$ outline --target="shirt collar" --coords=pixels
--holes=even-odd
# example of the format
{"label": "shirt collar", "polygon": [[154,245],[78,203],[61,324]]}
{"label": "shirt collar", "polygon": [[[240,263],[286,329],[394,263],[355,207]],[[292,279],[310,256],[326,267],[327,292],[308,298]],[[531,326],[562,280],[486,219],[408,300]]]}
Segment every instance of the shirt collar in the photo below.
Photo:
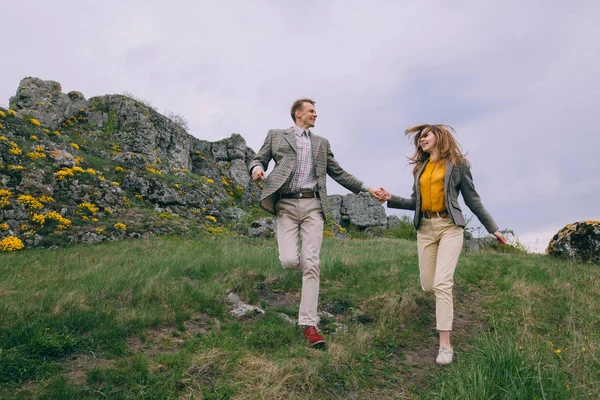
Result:
{"label": "shirt collar", "polygon": [[309,130],[308,129],[304,129],[300,127],[295,124],[293,126],[294,134],[295,132],[296,136],[301,136],[304,131],[307,131],[308,134]]}

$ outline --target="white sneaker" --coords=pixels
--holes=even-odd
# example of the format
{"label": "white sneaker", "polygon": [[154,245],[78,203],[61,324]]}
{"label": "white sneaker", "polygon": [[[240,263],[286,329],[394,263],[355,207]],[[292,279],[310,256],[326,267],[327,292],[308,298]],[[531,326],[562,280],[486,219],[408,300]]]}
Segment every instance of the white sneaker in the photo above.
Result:
{"label": "white sneaker", "polygon": [[453,357],[453,348],[451,347],[445,346],[441,346],[438,355],[436,359],[436,363],[439,365],[447,365],[451,363],[452,363]]}

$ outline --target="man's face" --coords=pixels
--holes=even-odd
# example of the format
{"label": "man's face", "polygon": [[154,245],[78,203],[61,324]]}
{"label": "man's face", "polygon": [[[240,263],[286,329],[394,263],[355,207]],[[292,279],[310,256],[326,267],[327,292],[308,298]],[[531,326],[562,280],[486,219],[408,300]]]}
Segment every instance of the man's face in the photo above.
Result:
{"label": "man's face", "polygon": [[316,111],[313,104],[304,101],[302,108],[296,111],[296,124],[301,127],[305,128],[309,128],[314,127],[317,116]]}

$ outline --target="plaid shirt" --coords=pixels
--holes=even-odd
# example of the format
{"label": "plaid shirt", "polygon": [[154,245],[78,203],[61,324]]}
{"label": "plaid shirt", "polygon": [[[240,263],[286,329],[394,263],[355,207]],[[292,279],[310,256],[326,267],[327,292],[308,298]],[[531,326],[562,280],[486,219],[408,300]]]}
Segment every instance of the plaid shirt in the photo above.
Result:
{"label": "plaid shirt", "polygon": [[317,185],[317,177],[314,163],[312,158],[311,147],[311,140],[309,136],[309,131],[301,128],[294,124],[293,128],[295,135],[297,148],[296,165],[289,178],[281,188],[281,193],[295,193],[303,191],[316,191]]}

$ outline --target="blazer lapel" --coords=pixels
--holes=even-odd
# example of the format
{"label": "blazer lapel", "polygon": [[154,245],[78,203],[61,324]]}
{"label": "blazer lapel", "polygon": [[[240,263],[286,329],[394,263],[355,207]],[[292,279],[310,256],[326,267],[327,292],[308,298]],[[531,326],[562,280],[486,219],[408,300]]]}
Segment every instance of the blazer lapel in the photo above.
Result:
{"label": "blazer lapel", "polygon": [[297,152],[297,146],[295,134],[292,127],[290,127],[284,131],[284,136],[294,151],[295,152]]}
{"label": "blazer lapel", "polygon": [[321,144],[321,141],[314,135],[309,131],[311,142],[311,151],[313,163],[316,165],[316,161],[318,154],[319,148]]}
{"label": "blazer lapel", "polygon": [[427,162],[423,164],[421,168],[418,172],[415,178],[415,186],[416,190],[420,198],[420,186],[419,181],[420,177],[424,171],[429,161],[429,159]]}
{"label": "blazer lapel", "polygon": [[447,162],[446,165],[445,169],[445,173],[444,184],[445,192],[447,192],[447,188],[449,188],[449,182],[452,172],[454,166],[453,165],[451,162]]}

